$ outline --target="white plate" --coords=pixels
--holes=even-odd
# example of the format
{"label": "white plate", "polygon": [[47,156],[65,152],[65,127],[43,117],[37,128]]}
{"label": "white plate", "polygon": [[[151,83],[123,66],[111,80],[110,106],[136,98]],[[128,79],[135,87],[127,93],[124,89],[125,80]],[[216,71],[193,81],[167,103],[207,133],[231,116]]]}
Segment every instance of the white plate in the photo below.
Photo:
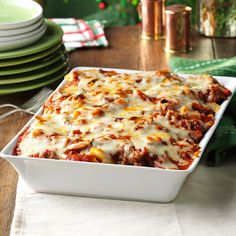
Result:
{"label": "white plate", "polygon": [[31,0],[0,0],[0,29],[13,29],[21,27],[24,27],[32,24],[38,20],[42,17],[42,7],[37,3]]}
{"label": "white plate", "polygon": [[[196,167],[200,159],[196,159],[187,170],[172,170],[147,167],[142,167],[122,165],[100,163],[80,162],[64,160],[57,160],[23,157],[13,156],[12,153],[19,135],[32,123],[34,116],[8,145],[3,149],[0,155],[11,163],[15,168],[19,174],[34,191],[42,192],[95,197],[122,199],[147,201],[162,202],[170,202],[175,198],[186,178]],[[219,110],[216,114],[215,123],[208,131],[200,143],[202,150],[201,155],[220,120],[232,96],[222,103]],[[233,93],[236,88],[236,78],[226,77],[219,77],[215,76],[216,79]],[[123,73],[133,73],[138,71],[131,70],[111,69]],[[79,67],[78,70],[88,69],[92,69],[87,67]],[[35,114],[38,115],[42,112],[42,108]],[[59,88],[66,82],[64,81],[59,86]],[[105,70],[109,68],[101,68]]]}
{"label": "white plate", "polygon": [[29,37],[16,40],[5,42],[0,42],[0,52],[2,51],[6,51],[15,49],[24,47],[29,45],[36,41],[42,37],[46,30],[46,25],[43,25],[41,31],[36,34]]}
{"label": "white plate", "polygon": [[39,27],[34,30],[30,32],[17,35],[7,36],[1,37],[0,35],[0,46],[3,43],[11,42],[12,41],[17,41],[23,39],[29,38],[35,35],[37,35],[41,33],[45,28],[45,25],[43,21],[43,24],[39,26]]}
{"label": "white plate", "polygon": [[39,20],[32,24],[27,26],[15,29],[10,29],[0,30],[0,37],[9,36],[19,35],[22,34],[30,32],[34,30],[39,27],[39,26],[43,24],[44,20],[45,19],[41,18]]}

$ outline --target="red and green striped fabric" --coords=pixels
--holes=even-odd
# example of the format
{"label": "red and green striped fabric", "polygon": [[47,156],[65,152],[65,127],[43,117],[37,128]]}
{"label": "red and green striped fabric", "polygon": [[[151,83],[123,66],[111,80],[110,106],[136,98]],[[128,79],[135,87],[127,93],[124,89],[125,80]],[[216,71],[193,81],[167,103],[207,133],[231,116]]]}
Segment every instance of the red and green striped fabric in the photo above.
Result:
{"label": "red and green striped fabric", "polygon": [[104,26],[100,21],[96,20],[85,21],[80,19],[72,18],[52,18],[51,20],[61,26],[64,32],[63,38],[64,44],[67,50],[71,51],[77,48],[85,47],[108,46],[108,42],[105,35],[104,30]]}

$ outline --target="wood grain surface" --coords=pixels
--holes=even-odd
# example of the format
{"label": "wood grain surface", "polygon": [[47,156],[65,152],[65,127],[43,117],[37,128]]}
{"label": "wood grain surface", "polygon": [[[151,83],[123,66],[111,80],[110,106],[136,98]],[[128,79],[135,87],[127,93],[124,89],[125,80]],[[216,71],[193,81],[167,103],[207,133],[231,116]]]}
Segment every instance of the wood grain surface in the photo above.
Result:
{"label": "wood grain surface", "polygon": [[[91,66],[98,67],[119,68],[149,70],[156,70],[168,68],[168,61],[171,55],[163,52],[164,41],[146,41],[140,39],[140,27],[136,26],[129,26],[125,27],[119,27],[107,29],[106,33],[109,43],[109,48],[101,48],[79,49],[70,54],[70,67],[72,68],[76,66]],[[14,211],[15,195],[17,180],[17,174],[8,162],[0,158],[0,236],[9,236],[11,223]],[[209,59],[236,56],[236,39],[214,39],[203,37],[192,31],[192,51],[187,54],[178,54],[183,57],[202,59]],[[0,120],[0,148],[2,149],[30,118],[30,116],[19,112],[3,120]],[[5,96],[0,96],[0,104],[8,102],[19,105],[31,97],[37,91],[28,92]],[[0,108],[0,114],[4,112],[4,110]]]}

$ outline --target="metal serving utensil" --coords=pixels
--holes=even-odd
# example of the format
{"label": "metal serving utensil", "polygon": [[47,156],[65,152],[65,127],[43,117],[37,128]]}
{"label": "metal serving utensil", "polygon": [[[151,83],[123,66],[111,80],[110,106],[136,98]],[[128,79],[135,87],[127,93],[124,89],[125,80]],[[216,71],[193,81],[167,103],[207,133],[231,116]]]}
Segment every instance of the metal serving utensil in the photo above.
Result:
{"label": "metal serving utensil", "polygon": [[1,115],[0,116],[0,120],[16,112],[21,111],[30,114],[35,114],[36,112],[42,105],[46,99],[46,98],[54,91],[46,87],[45,87],[41,90],[37,93],[37,94],[27,101],[21,105],[17,106],[12,104],[4,104],[0,105],[0,108],[9,107],[15,108]]}

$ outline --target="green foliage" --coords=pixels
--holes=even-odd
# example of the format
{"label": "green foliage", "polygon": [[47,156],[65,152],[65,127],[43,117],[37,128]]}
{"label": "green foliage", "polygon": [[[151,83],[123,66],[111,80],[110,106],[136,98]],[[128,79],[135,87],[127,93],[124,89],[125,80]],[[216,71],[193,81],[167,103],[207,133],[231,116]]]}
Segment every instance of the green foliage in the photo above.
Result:
{"label": "green foliage", "polygon": [[135,8],[132,4],[122,5],[118,5],[114,4],[116,5],[111,5],[106,8],[105,10],[99,11],[95,13],[84,18],[85,20],[89,20],[96,19],[101,21],[104,25],[109,26],[115,26],[132,25],[136,25],[138,21],[138,16],[137,12]]}
{"label": "green foliage", "polygon": [[[140,0],[105,0],[108,4],[108,8],[104,10],[99,9],[97,0],[44,0],[44,13],[45,17],[53,18],[54,17],[71,17],[91,19],[98,19],[106,22],[106,24],[110,26],[131,24],[132,25],[137,24],[138,20],[137,12],[136,10],[136,6]],[[166,0],[167,5],[176,4],[184,4],[192,7],[192,23],[196,22],[195,18],[196,8],[196,0]]]}

